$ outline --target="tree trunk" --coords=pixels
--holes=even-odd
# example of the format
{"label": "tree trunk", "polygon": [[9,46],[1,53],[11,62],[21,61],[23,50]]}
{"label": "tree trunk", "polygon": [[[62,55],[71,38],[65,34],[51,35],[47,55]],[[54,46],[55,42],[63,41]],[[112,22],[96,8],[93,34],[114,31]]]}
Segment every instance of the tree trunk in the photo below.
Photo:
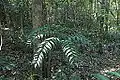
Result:
{"label": "tree trunk", "polygon": [[32,3],[33,3],[32,6],[32,16],[33,20],[32,18],[33,24],[33,28],[37,28],[36,27],[44,25],[46,22],[46,11],[45,7],[46,9],[45,5],[45,1],[43,0],[33,0]]}

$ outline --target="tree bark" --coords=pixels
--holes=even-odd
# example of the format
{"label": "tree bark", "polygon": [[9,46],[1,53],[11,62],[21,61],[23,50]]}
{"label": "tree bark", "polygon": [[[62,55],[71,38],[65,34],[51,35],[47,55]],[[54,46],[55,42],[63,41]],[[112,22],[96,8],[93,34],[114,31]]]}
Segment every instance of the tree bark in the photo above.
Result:
{"label": "tree bark", "polygon": [[33,20],[32,18],[33,24],[33,28],[35,28],[39,26],[43,26],[46,22],[46,13],[45,15],[46,11],[45,7],[46,9],[45,5],[45,1],[43,0],[32,0],[32,16]]}

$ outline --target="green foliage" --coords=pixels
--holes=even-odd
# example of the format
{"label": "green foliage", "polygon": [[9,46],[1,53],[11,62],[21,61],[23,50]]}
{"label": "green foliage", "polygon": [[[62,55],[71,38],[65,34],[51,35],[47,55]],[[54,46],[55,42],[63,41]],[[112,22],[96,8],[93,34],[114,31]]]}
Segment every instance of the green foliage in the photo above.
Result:
{"label": "green foliage", "polygon": [[[71,64],[73,62],[75,61],[73,60],[77,53],[77,51],[75,49],[76,45],[75,47],[74,43],[81,44],[90,44],[90,41],[89,40],[85,38],[86,37],[80,34],[74,35],[76,34],[67,36],[65,34],[57,33],[61,30],[57,30],[59,31],[57,32],[55,30],[51,32],[51,28],[50,27],[52,26],[45,26],[41,28],[42,27],[40,27],[32,31],[28,37],[27,45],[28,44],[29,44],[33,43],[33,45],[37,45],[35,52],[33,63],[35,64],[35,67],[41,63],[43,58],[45,57],[45,55],[49,54],[50,51],[58,47],[58,46],[62,48],[65,55],[68,59],[68,60],[70,63]],[[45,29],[49,29],[49,31],[48,32],[44,32],[44,34],[42,34]]]}
{"label": "green foliage", "polygon": [[[119,48],[120,38],[119,30],[120,32],[120,10],[119,12],[120,6],[120,0],[100,0],[102,1],[97,0],[1,0],[0,3],[0,27],[9,29],[9,31],[0,31],[0,35],[4,36],[3,37],[3,48],[0,56],[2,55],[7,56],[3,54],[6,53],[9,55],[15,56],[15,60],[17,55],[20,59],[20,64],[17,65],[21,66],[21,64],[28,68],[29,67],[24,64],[29,64],[33,57],[30,57],[34,55],[33,63],[35,67],[39,66],[41,69],[41,65],[44,65],[43,61],[44,61],[49,64],[48,58],[52,59],[56,54],[57,58],[61,61],[55,64],[60,64],[58,68],[59,68],[64,65],[67,70],[62,70],[60,74],[64,76],[59,76],[60,79],[65,79],[65,80],[69,77],[71,77],[71,73],[75,72],[74,70],[81,72],[81,70],[78,66],[83,64],[88,66],[88,68],[91,68],[95,73],[94,69],[98,71],[103,67],[107,67],[106,65],[110,66],[111,62],[108,60],[114,59],[118,59],[119,61],[119,58],[115,58],[114,54],[115,55],[119,54],[119,50],[120,49],[115,47],[117,43]],[[0,58],[0,69],[5,70],[11,70],[15,65],[11,62],[5,58],[4,59]],[[39,28],[33,29],[33,22],[41,23],[36,20],[33,19],[33,17],[36,17],[39,19],[43,18],[44,19],[40,21],[46,22],[42,24],[46,24],[48,25],[37,27]],[[22,57],[26,57],[24,63],[22,60],[20,55],[12,54],[11,53],[11,51],[15,51],[16,54],[19,50],[21,54],[23,52]],[[119,78],[119,74],[115,72],[110,72],[109,75],[114,75]],[[75,67],[71,69],[66,66],[73,66],[75,62],[76,66],[77,64],[77,68]],[[78,76],[75,74],[71,79],[77,79],[79,80]],[[38,8],[42,2],[42,7],[45,7],[42,9],[36,8],[38,5]],[[116,50],[112,51],[108,48],[112,46]],[[30,48],[25,46],[26,40],[28,45],[30,44]],[[35,16],[33,10],[34,10],[33,6],[35,6],[35,10],[39,12],[35,12]],[[103,76],[97,74],[96,76],[100,77],[104,79]],[[114,43],[115,43],[115,46],[111,45],[109,46],[107,45]],[[104,45],[108,46],[107,49],[103,47]],[[0,79],[2,80],[4,76],[1,76]],[[86,69],[83,74],[87,73]],[[103,64],[101,64],[105,62],[109,64]],[[34,50],[34,54],[33,53],[32,55],[32,50]],[[31,51],[30,54],[26,51]],[[40,15],[41,12],[44,15]],[[84,53],[80,55],[80,52]],[[55,65],[52,63],[49,65]],[[96,64],[100,64],[96,67]],[[28,70],[33,68],[30,67]],[[36,1],[36,3],[31,2]],[[101,44],[99,47],[99,42]],[[84,50],[83,52],[81,51],[79,50]],[[94,54],[98,56],[93,56]],[[106,57],[105,60],[102,59]],[[58,69],[54,69],[53,71],[54,71]],[[39,74],[39,72],[41,71],[37,70]],[[25,55],[29,55],[29,57],[27,56]],[[96,48],[97,43],[98,45]],[[99,56],[100,60],[98,58]],[[62,72],[65,71],[65,73]],[[11,44],[9,45],[6,44]],[[103,54],[100,53],[102,52]],[[56,58],[55,61],[57,60]],[[80,59],[79,61],[77,60]],[[17,59],[16,62],[17,64]],[[53,66],[51,67],[54,68]],[[20,71],[15,71],[18,72]]]}
{"label": "green foliage", "polygon": [[79,77],[81,76],[79,76],[75,74],[74,76],[73,74],[70,78],[70,80],[83,80]]}
{"label": "green foliage", "polygon": [[67,80],[67,77],[65,73],[62,72],[64,71],[58,71],[54,77],[53,75],[53,79],[58,80]]}
{"label": "green foliage", "polygon": [[37,64],[39,67],[41,62],[42,64],[42,60],[45,56],[46,55],[47,55],[49,51],[53,49],[54,46],[55,48],[55,46],[59,41],[59,39],[57,38],[52,37],[50,38],[45,39],[42,43],[38,44],[37,48],[38,48],[36,52],[35,51],[36,54],[34,56],[33,65],[34,63],[36,68]]}
{"label": "green foliage", "polygon": [[99,80],[110,80],[110,79],[98,73],[99,74],[92,74],[93,77]]}
{"label": "green foliage", "polygon": [[31,74],[30,77],[29,76],[27,80],[38,80],[39,79],[39,75],[37,74]]}
{"label": "green foliage", "polygon": [[33,64],[34,63],[35,64],[35,68],[38,64],[40,67],[40,62],[41,64],[42,60],[45,56],[45,55],[49,54],[49,50],[50,51],[56,47],[57,46],[61,46],[63,50],[63,51],[65,54],[65,55],[68,59],[68,60],[70,63],[71,65],[73,62],[73,60],[76,55],[76,53],[74,49],[74,47],[73,49],[71,45],[70,47],[71,43],[70,42],[62,40],[57,39],[59,38],[52,37],[50,38],[48,38],[44,40],[44,41],[39,44],[38,43],[37,49],[35,53],[36,53],[34,56]]}
{"label": "green foliage", "polygon": [[107,72],[106,74],[113,76],[120,78],[120,73],[116,72]]}
{"label": "green foliage", "polygon": [[4,57],[0,57],[0,69],[1,71],[8,70],[12,70],[15,66],[15,64],[11,63],[12,62],[8,60]]}
{"label": "green foliage", "polygon": [[9,80],[8,76],[7,78],[6,76],[10,75],[12,70],[14,69],[16,65],[11,62],[10,60],[6,59],[6,57],[4,57],[0,56],[0,80]]}
{"label": "green foliage", "polygon": [[77,55],[76,51],[77,52],[76,50],[75,52],[75,48],[73,44],[71,43],[73,42],[70,42],[66,40],[67,41],[62,40],[62,47],[63,51],[65,54],[65,55],[68,59],[68,60],[70,63],[71,65],[74,61],[74,59]]}
{"label": "green foliage", "polygon": [[[78,61],[78,56],[80,52],[76,51],[78,50],[77,45],[74,44],[82,44],[86,45],[86,44],[90,45],[91,41],[90,41],[84,36],[79,33],[77,34],[71,34],[70,36],[68,32],[68,37],[67,34],[62,32],[60,34],[60,28],[57,33],[54,28],[54,30],[52,30],[51,26],[45,26],[41,28],[40,27],[33,30],[28,37],[28,38],[27,44],[29,45],[29,44],[33,46],[34,48],[34,58],[32,62],[33,65],[34,63],[34,67],[37,68],[37,66],[42,67],[43,63],[44,65],[43,60],[45,60],[47,58],[52,58],[53,55],[59,55],[63,60],[64,61],[68,60],[67,61],[70,66],[74,66],[73,69],[76,65],[77,67]],[[60,52],[56,54],[55,53],[53,54],[54,53],[50,54],[55,50],[59,50]],[[44,32],[45,29],[47,29],[49,30]],[[78,77],[72,77],[75,79]],[[56,27],[60,27],[58,26],[56,25]],[[67,30],[69,31],[69,29]],[[65,66],[67,66],[66,64]]]}
{"label": "green foliage", "polygon": [[0,76],[0,80],[8,80],[10,79],[3,77],[5,76]]}

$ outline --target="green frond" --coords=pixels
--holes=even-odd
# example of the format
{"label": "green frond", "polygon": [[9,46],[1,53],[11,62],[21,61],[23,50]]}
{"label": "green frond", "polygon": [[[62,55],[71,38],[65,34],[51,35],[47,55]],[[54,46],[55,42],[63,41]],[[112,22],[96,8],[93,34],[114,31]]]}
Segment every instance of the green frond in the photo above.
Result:
{"label": "green frond", "polygon": [[75,48],[73,44],[72,43],[72,42],[65,40],[63,40],[62,43],[62,47],[63,51],[65,54],[65,55],[70,63],[71,64],[74,62],[77,55],[76,54],[77,51],[73,48]]}
{"label": "green frond", "polygon": [[[39,64],[41,64],[44,57],[44,56],[48,54],[50,50],[51,50],[57,45],[61,46],[65,55],[71,65],[74,61],[75,62],[77,54],[76,47],[75,49],[74,43],[77,43],[82,44],[80,43],[84,44],[82,43],[87,44],[89,44],[90,41],[84,36],[80,34],[76,35],[67,35],[63,33],[60,33],[53,29],[55,28],[51,26],[51,27],[47,25],[46,25],[42,27],[39,27],[33,30],[28,37],[27,44],[32,44],[38,47],[34,47],[36,48],[34,56],[33,63],[36,66],[34,67],[39,66],[41,65]],[[57,28],[59,28],[58,26]]]}
{"label": "green frond", "polygon": [[35,39],[41,39],[45,36],[42,34],[38,35],[34,35],[29,38],[28,37],[27,44],[32,44],[30,43],[34,42]]}
{"label": "green frond", "polygon": [[80,34],[75,34],[77,35],[69,36],[68,39],[69,40],[75,43],[90,44],[91,41],[89,40],[84,36]]}
{"label": "green frond", "polygon": [[43,32],[43,28],[44,29],[50,30],[48,29],[49,27],[50,26],[46,25],[44,26],[43,26],[33,29],[29,35],[28,34],[27,40],[27,44],[29,44],[33,43],[36,39],[43,40],[43,38],[46,39],[44,38],[48,38],[50,34],[47,34],[50,32]]}
{"label": "green frond", "polygon": [[109,78],[105,77],[105,76],[98,73],[99,74],[92,74],[92,76],[98,80],[111,80]]}
{"label": "green frond", "polygon": [[120,73],[116,72],[107,72],[106,74],[118,77],[120,78]]}
{"label": "green frond", "polygon": [[51,32],[53,31],[49,32],[42,32],[36,33],[32,35],[29,35],[27,39],[27,43],[28,45],[33,43],[37,41],[34,40],[38,40],[41,41],[41,42],[47,38],[54,37],[56,37],[60,39],[64,39],[68,37],[66,35],[55,32]]}
{"label": "green frond", "polygon": [[50,36],[49,34],[39,34],[41,33],[37,34],[37,33],[33,35],[29,37],[28,36],[27,44],[30,44],[35,42],[35,40],[40,40],[42,43],[42,41]]}
{"label": "green frond", "polygon": [[[75,34],[73,35],[67,34],[63,32],[60,31],[64,31],[59,28],[62,26],[59,25],[44,25],[46,26],[39,27],[33,30],[32,31],[28,36],[27,39],[28,40],[27,43],[28,44],[34,43],[36,39],[37,40],[41,40],[41,42],[45,39],[51,37],[56,37],[62,40],[68,40],[75,43],[89,44],[90,42],[90,40],[89,40],[84,36],[79,33],[80,34]],[[57,27],[57,31],[56,29]]]}
{"label": "green frond", "polygon": [[[37,35],[43,34],[43,35],[51,35],[50,37],[53,37],[54,36],[55,37],[56,36],[56,37],[62,37],[62,36],[65,36],[65,34],[62,32],[61,31],[63,31],[63,30],[61,30],[62,28],[60,27],[60,25],[44,25],[45,26],[38,27],[32,30],[32,32],[28,35],[28,40],[29,38],[36,37]],[[54,36],[54,35],[56,35]]]}
{"label": "green frond", "polygon": [[59,41],[59,39],[54,37],[49,38],[45,39],[42,43],[38,44],[38,46],[36,47],[38,47],[35,54],[34,55],[33,63],[36,69],[37,66],[41,66],[40,65],[42,62],[42,60],[46,54],[49,54],[47,53],[54,48],[52,47],[56,47],[55,46]]}

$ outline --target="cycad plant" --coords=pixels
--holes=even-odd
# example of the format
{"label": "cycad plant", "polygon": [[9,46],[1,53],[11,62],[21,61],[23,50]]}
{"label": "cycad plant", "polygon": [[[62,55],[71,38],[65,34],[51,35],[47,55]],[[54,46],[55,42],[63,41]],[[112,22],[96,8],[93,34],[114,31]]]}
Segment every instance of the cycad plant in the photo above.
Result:
{"label": "cycad plant", "polygon": [[[66,35],[65,33],[59,33],[60,29],[59,28],[58,33],[55,29],[53,32],[50,27],[52,26],[44,26],[40,28],[38,28],[32,31],[28,37],[28,39],[27,44],[32,45],[34,48],[34,57],[32,63],[32,65],[33,63],[35,68],[40,67],[45,68],[41,70],[43,70],[43,74],[44,78],[48,78],[52,75],[50,74],[51,69],[50,64],[51,64],[51,60],[53,55],[57,55],[60,54],[59,56],[60,57],[65,61],[67,61],[70,66],[77,66],[77,62],[78,56],[79,55],[77,49],[78,51],[78,47],[74,44],[88,44],[90,41],[84,36],[80,34],[74,35],[76,34],[72,35],[74,34],[68,35],[70,34]],[[54,54],[54,50],[57,51],[61,51],[58,53]],[[46,29],[46,31],[43,30]],[[61,55],[60,53],[61,53],[63,54]],[[44,70],[47,69],[47,71]]]}

